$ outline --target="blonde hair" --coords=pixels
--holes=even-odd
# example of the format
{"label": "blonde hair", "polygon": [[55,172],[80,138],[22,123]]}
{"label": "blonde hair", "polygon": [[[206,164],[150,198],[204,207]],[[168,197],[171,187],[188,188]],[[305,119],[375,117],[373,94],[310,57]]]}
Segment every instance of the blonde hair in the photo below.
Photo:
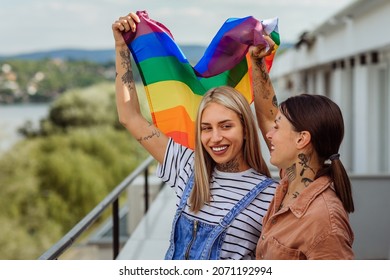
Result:
{"label": "blonde hair", "polygon": [[201,120],[204,109],[211,103],[217,103],[237,113],[242,122],[245,139],[242,146],[244,159],[250,167],[260,173],[270,177],[270,172],[261,154],[260,143],[257,126],[251,109],[248,102],[242,94],[233,88],[228,86],[221,86],[209,90],[203,97],[198,109],[195,127],[195,152],[194,175],[194,184],[190,198],[191,211],[198,212],[204,204],[210,202],[210,181],[212,173],[215,167],[214,161],[204,148],[201,141]]}

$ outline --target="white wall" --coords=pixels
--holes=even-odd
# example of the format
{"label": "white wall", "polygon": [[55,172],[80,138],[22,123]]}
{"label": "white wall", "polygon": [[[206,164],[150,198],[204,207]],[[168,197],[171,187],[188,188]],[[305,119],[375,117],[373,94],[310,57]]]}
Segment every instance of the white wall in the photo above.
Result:
{"label": "white wall", "polygon": [[[281,96],[283,100],[289,96],[298,94],[304,91],[317,94],[324,94],[330,97],[339,105],[342,110],[345,123],[345,137],[341,149],[341,157],[348,171],[357,174],[390,174],[390,112],[390,91],[389,87],[390,75],[390,31],[390,1],[377,0],[375,1],[358,1],[338,14],[333,25],[325,23],[310,34],[316,38],[313,45],[304,44],[275,57],[271,74],[274,84],[278,84],[277,97]],[[373,61],[373,52],[378,53],[378,61]],[[286,87],[289,80],[291,87]],[[362,55],[366,61],[361,60]]]}

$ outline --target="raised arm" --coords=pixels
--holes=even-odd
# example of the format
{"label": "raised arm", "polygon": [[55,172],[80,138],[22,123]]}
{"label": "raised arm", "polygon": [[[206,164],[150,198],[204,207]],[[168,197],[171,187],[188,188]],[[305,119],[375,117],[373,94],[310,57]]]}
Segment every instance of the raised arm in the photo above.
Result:
{"label": "raised arm", "polygon": [[121,17],[112,24],[112,29],[115,41],[116,61],[116,104],[120,123],[127,129],[158,162],[163,163],[165,151],[168,143],[168,137],[164,134],[156,127],[150,123],[142,116],[132,71],[130,52],[123,38],[122,33],[130,30],[135,33],[136,25],[139,21],[138,17],[135,13],[131,13],[126,16]]}
{"label": "raised arm", "polygon": [[266,56],[273,50],[274,43],[270,37],[266,35],[265,38],[271,47],[267,50],[260,47],[251,47],[250,52],[251,53],[253,82],[254,98],[254,102],[257,120],[258,124],[268,148],[270,149],[270,143],[265,134],[273,127],[275,118],[278,111],[278,105],[276,96],[266,66],[264,58]]}

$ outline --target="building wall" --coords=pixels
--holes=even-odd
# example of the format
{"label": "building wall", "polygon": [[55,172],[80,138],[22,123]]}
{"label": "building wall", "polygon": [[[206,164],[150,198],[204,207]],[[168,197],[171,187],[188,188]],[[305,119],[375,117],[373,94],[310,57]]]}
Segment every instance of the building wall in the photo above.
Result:
{"label": "building wall", "polygon": [[390,28],[390,1],[384,0],[365,1],[359,0],[342,11],[308,34],[304,41],[300,42],[299,46],[276,57],[271,74],[279,102],[290,96],[305,92],[315,94],[322,94],[331,98],[339,105],[342,110],[345,122],[345,137],[340,151],[343,162],[348,171],[358,174],[390,174],[390,151],[388,143],[390,143],[390,118],[389,114],[390,98],[389,82],[390,78],[390,32],[386,32],[386,28]]}
{"label": "building wall", "polygon": [[375,259],[390,259],[390,219],[388,215],[390,211],[390,205],[388,202],[389,196],[390,176],[351,176],[351,182],[353,186],[354,201],[355,207],[355,212],[350,215],[350,221],[355,237],[353,247],[356,259],[364,260]]}

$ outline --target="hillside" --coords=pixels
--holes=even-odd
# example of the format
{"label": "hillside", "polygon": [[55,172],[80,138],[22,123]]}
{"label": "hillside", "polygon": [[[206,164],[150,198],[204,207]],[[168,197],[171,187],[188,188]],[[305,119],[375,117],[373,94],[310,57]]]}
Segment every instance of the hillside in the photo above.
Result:
{"label": "hillside", "polygon": [[[39,60],[47,58],[53,59],[72,60],[84,60],[98,63],[102,63],[113,62],[115,58],[115,54],[114,49],[91,50],[77,49],[59,49],[57,50],[41,51],[21,54],[10,56],[0,56],[0,60],[20,59],[23,60]],[[198,45],[184,45],[180,47],[182,51],[186,56],[188,60],[192,63],[196,63],[200,58],[203,54],[206,47]]]}
{"label": "hillside", "polygon": [[[115,57],[114,49],[91,50],[79,49],[60,49],[56,50],[42,51],[27,53],[25,53],[12,56],[0,56],[0,61],[3,60],[17,59],[26,60],[39,60],[47,58],[54,59],[68,60],[77,61],[82,60],[94,62],[99,63],[106,63],[114,61]],[[192,65],[195,65],[200,59],[204,53],[206,46],[196,45],[181,45],[180,48]],[[293,47],[293,44],[287,43],[282,43],[279,49],[280,52],[285,49]]]}

